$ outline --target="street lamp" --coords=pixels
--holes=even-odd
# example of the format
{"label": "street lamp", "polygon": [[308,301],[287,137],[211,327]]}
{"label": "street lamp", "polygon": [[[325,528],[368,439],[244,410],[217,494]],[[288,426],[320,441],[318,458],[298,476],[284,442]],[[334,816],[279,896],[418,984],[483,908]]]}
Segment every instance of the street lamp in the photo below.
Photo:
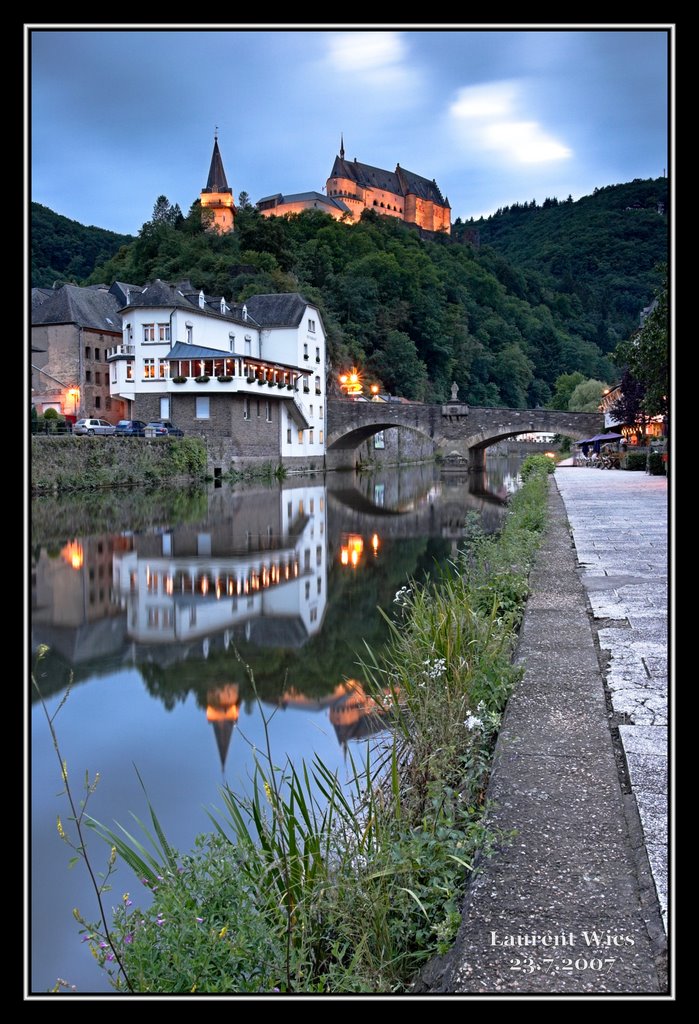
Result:
{"label": "street lamp", "polygon": [[362,393],[362,387],[361,372],[355,367],[353,367],[349,373],[344,373],[339,376],[339,381],[341,388],[345,391],[348,396],[354,396]]}

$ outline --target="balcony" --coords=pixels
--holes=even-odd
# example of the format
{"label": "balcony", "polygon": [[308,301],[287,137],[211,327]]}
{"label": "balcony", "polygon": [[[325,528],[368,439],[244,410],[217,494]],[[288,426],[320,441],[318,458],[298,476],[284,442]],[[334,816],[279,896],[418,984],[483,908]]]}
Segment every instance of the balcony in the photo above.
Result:
{"label": "balcony", "polygon": [[122,344],[106,350],[106,359],[108,362],[113,360],[134,358],[135,354],[135,345],[124,345]]}

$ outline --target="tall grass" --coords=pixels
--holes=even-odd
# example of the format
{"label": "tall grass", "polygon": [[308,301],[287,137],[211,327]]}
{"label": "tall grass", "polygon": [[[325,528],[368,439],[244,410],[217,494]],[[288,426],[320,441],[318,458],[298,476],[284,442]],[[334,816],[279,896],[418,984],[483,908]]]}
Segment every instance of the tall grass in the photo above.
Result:
{"label": "tall grass", "polygon": [[[487,538],[471,519],[467,548],[447,571],[425,586],[408,585],[396,593],[388,643],[381,654],[365,649],[361,670],[382,720],[390,725],[383,742],[352,767],[349,787],[317,757],[300,765],[275,763],[265,718],[266,748],[257,754],[250,795],[243,796],[227,787],[222,790],[223,810],[212,815],[213,833],[199,839],[194,854],[181,858],[169,846],[151,805],[151,829],[141,825],[148,846],[125,830],[87,820],[124,859],[154,896],[148,910],[116,907],[113,930],[131,982],[144,992],[404,992],[425,960],[449,948],[460,922],[460,905],[478,852],[487,853],[496,838],[485,829],[483,817],[490,761],[502,710],[521,673],[512,663],[512,653],[527,594],[527,576],[546,518],[547,483],[543,472],[534,472],[513,499],[500,536]],[[99,934],[91,935],[99,958]]]}

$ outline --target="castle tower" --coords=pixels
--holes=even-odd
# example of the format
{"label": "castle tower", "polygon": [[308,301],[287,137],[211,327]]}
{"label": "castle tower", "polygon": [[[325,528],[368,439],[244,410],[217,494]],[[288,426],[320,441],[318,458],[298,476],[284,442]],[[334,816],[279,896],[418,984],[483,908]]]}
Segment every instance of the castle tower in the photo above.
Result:
{"label": "castle tower", "polygon": [[213,150],[207,184],[200,194],[201,207],[212,211],[213,217],[210,229],[221,233],[227,233],[234,230],[235,214],[235,207],[232,191],[228,185],[218,145],[217,133],[215,134]]}

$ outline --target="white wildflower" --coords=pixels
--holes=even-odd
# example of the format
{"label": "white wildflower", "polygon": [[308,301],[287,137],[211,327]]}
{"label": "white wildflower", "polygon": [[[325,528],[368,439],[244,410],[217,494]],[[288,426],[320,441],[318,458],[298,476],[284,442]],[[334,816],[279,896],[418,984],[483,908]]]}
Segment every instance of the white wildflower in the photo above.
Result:
{"label": "white wildflower", "polygon": [[470,731],[477,729],[481,729],[483,725],[482,719],[474,715],[470,714],[464,722],[465,727]]}

